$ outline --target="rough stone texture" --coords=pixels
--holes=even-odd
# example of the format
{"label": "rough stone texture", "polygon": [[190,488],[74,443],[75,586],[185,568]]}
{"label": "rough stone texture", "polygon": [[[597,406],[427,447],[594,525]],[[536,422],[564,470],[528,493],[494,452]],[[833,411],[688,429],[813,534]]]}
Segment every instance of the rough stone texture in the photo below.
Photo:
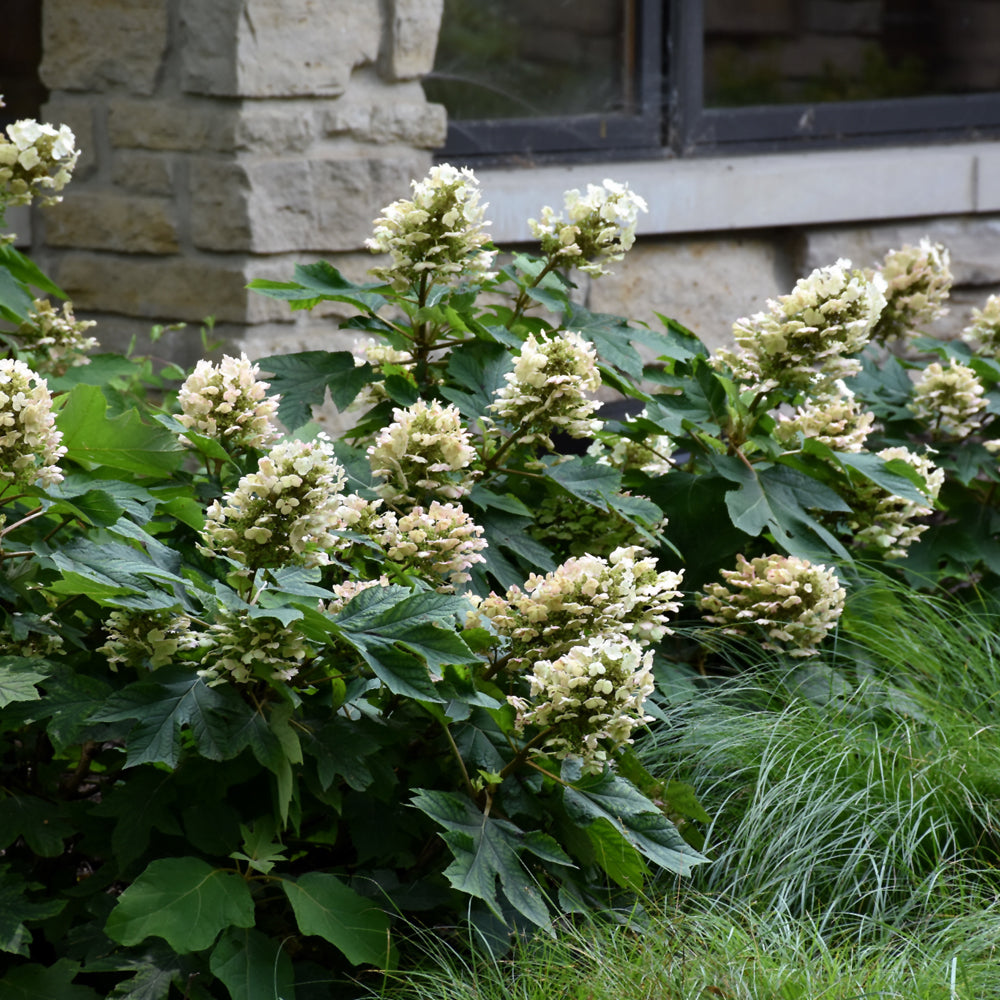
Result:
{"label": "rough stone texture", "polygon": [[118,148],[182,151],[229,151],[233,149],[238,109],[236,103],[211,101],[184,100],[137,100],[126,97],[113,99],[109,102],[108,119],[108,130],[111,146]]}
{"label": "rough stone texture", "polygon": [[51,90],[99,92],[121,86],[136,94],[152,95],[168,42],[167,4],[162,0],[45,0],[43,7],[43,58],[39,73],[43,81]]}
{"label": "rough stone texture", "polygon": [[434,64],[438,35],[444,0],[389,0],[389,13],[388,35],[383,62],[385,75],[391,80],[402,80],[415,79],[430,72]]}
{"label": "rough stone texture", "polygon": [[[373,61],[377,56],[381,29],[380,0],[211,0],[181,0],[181,21],[184,36],[181,71],[183,88],[190,93],[251,97],[310,96],[336,96],[344,92],[353,68]],[[231,56],[236,38],[235,59]]]}
{"label": "rough stone texture", "polygon": [[380,80],[360,70],[352,79],[350,90],[340,99],[325,106],[321,114],[321,127],[323,134],[329,137],[347,134],[358,141],[376,144],[401,143],[429,149],[443,146],[447,130],[446,110],[442,105],[428,104],[419,83],[403,83],[391,89],[392,100],[386,100],[387,88]]}
{"label": "rough stone texture", "polygon": [[592,281],[587,304],[594,311],[616,314],[649,324],[654,329],[662,329],[655,313],[671,317],[696,333],[711,350],[730,342],[732,324],[736,319],[763,308],[766,298],[788,291],[783,249],[778,242],[764,239],[719,237],[706,239],[641,241],[636,244],[622,263],[613,266],[615,272]]}
{"label": "rough stone texture", "polygon": [[357,250],[371,234],[371,225],[383,206],[408,191],[410,179],[424,175],[429,160],[420,154],[408,150],[368,157],[276,160],[236,163],[200,161],[192,166],[192,205],[191,234],[196,247],[217,251],[248,250],[257,253]]}
{"label": "rough stone texture", "polygon": [[112,182],[123,190],[140,194],[151,195],[172,196],[175,189],[176,164],[172,159],[161,153],[119,150],[114,158],[111,171]]}
{"label": "rough stone texture", "polygon": [[73,130],[80,155],[73,176],[73,184],[79,184],[89,177],[97,170],[98,164],[97,145],[95,139],[93,101],[73,95],[60,95],[52,98],[42,108],[41,119],[57,126],[66,124]]}
{"label": "rough stone texture", "polygon": [[50,272],[81,311],[114,313],[169,322],[179,320],[198,322],[211,315],[222,322],[245,323],[249,293],[245,288],[246,280],[242,261],[183,257],[131,257],[127,255],[81,251],[73,251],[51,257]]}
{"label": "rough stone texture", "polygon": [[61,204],[54,210],[46,212],[46,241],[51,246],[111,250],[131,253],[170,254],[178,250],[175,214],[170,200],[107,192],[93,192],[70,188]]}
{"label": "rough stone texture", "polygon": [[315,137],[314,117],[311,102],[277,100],[264,103],[245,101],[240,108],[235,127],[234,146],[235,151],[261,155],[269,153],[286,156],[308,151]]}

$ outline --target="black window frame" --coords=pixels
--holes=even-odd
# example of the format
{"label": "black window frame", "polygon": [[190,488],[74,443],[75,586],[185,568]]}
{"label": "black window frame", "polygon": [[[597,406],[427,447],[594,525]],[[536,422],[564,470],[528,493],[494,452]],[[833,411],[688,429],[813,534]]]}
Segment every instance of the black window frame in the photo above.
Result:
{"label": "black window frame", "polygon": [[633,111],[561,116],[449,121],[445,145],[439,152],[442,158],[463,157],[481,162],[494,160],[507,161],[519,157],[564,158],[570,156],[590,155],[602,158],[637,154],[643,151],[661,151],[663,138],[662,71],[664,24],[664,0],[626,0],[626,30],[634,36]]}
{"label": "black window frame", "polygon": [[636,112],[571,116],[449,121],[446,143],[437,153],[439,160],[455,159],[482,165],[711,156],[829,148],[902,145],[1000,137],[1000,92],[860,101],[719,108],[704,107],[704,24],[702,0],[629,0],[636,20]]}

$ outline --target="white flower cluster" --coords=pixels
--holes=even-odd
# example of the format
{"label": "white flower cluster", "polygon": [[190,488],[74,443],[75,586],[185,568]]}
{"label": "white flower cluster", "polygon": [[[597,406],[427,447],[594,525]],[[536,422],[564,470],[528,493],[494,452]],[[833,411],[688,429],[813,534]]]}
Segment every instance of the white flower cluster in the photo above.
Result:
{"label": "white flower cluster", "polygon": [[904,447],[893,447],[880,450],[877,455],[885,460],[899,459],[911,465],[923,479],[925,486],[920,492],[927,498],[924,504],[893,494],[870,482],[859,484],[848,499],[853,514],[848,523],[854,533],[853,540],[856,545],[874,545],[882,550],[886,559],[904,558],[908,547],[927,529],[927,525],[915,524],[913,519],[930,515],[944,481],[944,472],[927,457],[910,451]]}
{"label": "white flower cluster", "polygon": [[947,312],[942,303],[948,298],[953,280],[949,267],[950,259],[948,249],[924,237],[916,248],[906,244],[899,250],[890,250],[878,271],[886,283],[886,306],[872,334],[872,339],[880,343],[889,343],[915,335],[920,327],[930,323]]}
{"label": "white flower cluster", "polygon": [[529,724],[541,730],[553,729],[545,744],[557,757],[581,756],[583,773],[600,773],[615,750],[630,742],[633,728],[651,719],[643,711],[644,700],[653,690],[652,651],[643,652],[639,643],[625,636],[591,637],[586,643],[574,646],[556,660],[537,660],[527,678],[530,684],[530,700],[514,695],[508,699],[516,711],[516,730],[521,733]]}
{"label": "white flower cluster", "polygon": [[373,252],[390,254],[389,265],[372,269],[372,274],[390,283],[399,291],[424,280],[450,284],[459,280],[483,281],[495,276],[490,270],[497,250],[487,248],[489,237],[484,231],[486,206],[479,204],[480,196],[479,183],[469,168],[458,169],[447,163],[432,167],[425,180],[412,182],[413,200],[399,200],[384,208],[382,217],[375,219],[373,236],[364,244]]}
{"label": "white flower cluster", "polygon": [[278,431],[274,422],[280,397],[267,395],[269,383],[258,380],[259,367],[242,354],[239,358],[224,356],[218,366],[207,360],[201,360],[182,385],[177,397],[182,411],[177,419],[187,428],[217,440],[232,449],[265,449],[278,439]]}
{"label": "white flower cluster", "polygon": [[640,441],[621,435],[609,445],[603,440],[595,441],[588,449],[587,454],[596,459],[598,463],[623,470],[639,470],[650,476],[666,475],[672,468],[671,459],[674,449],[674,443],[668,435],[651,435]]}
{"label": "white flower cluster", "polygon": [[523,442],[538,441],[551,448],[551,433],[562,432],[574,437],[591,437],[602,425],[593,415],[601,404],[586,395],[600,389],[601,381],[597,366],[595,349],[576,332],[563,331],[538,339],[531,333],[524,343],[513,370],[505,375],[506,384],[497,391],[490,407],[500,419],[517,428],[519,440]]}
{"label": "white flower cluster", "polygon": [[134,668],[147,667],[154,669],[170,664],[181,651],[195,649],[199,644],[199,634],[191,628],[191,618],[168,610],[146,611],[114,610],[103,626],[109,640],[96,650],[105,656],[113,670],[120,664]]}
{"label": "white flower cluster", "polygon": [[6,126],[7,138],[0,137],[0,205],[26,205],[39,196],[43,205],[51,205],[61,200],[59,193],[69,181],[79,155],[72,130],[64,124],[58,129],[31,119],[25,119]]}
{"label": "white flower cluster", "polygon": [[530,575],[523,589],[511,586],[503,597],[493,593],[478,601],[476,616],[489,621],[499,635],[510,640],[509,668],[518,670],[539,659],[556,659],[584,636],[626,636],[643,643],[656,642],[669,632],[667,617],[677,611],[681,573],[657,571],[654,559],[636,545],[615,549],[607,559],[588,554],[568,560],[545,576]]}
{"label": "white flower cluster", "polygon": [[39,482],[46,487],[62,481],[63,476],[57,464],[67,450],[61,445],[62,433],[56,429],[52,408],[52,399],[45,380],[20,360],[0,359],[0,494],[12,487],[20,489]]}
{"label": "white flower cluster", "polygon": [[869,278],[862,271],[852,270],[850,261],[842,258],[834,265],[814,270],[808,277],[800,279],[791,293],[768,302],[768,310],[737,321],[732,328],[738,351],[720,350],[711,360],[716,367],[729,366],[735,378],[752,391],[766,392],[779,387],[792,391],[821,394],[832,382],[860,372],[860,363],[852,357],[865,347],[885,305],[884,280],[877,274]]}
{"label": "white flower cluster", "polygon": [[836,625],[843,611],[846,593],[832,569],[796,557],[775,554],[747,560],[742,554],[737,556],[737,569],[720,571],[726,584],[708,584],[697,600],[706,620],[722,626],[724,634],[744,636],[763,633],[763,648],[787,652],[794,657],[806,657],[818,654],[817,646]]}
{"label": "white flower cluster", "polygon": [[[395,367],[399,370],[406,370],[406,374],[415,386],[407,367],[413,364],[413,355],[408,351],[395,348],[371,337],[357,339],[352,349],[355,367],[361,367],[368,362],[384,375],[386,368]],[[367,409],[389,398],[384,381],[377,381],[365,385],[352,404],[351,409]]]}
{"label": "white flower cluster", "polygon": [[818,441],[835,451],[854,453],[863,452],[865,442],[874,425],[874,414],[862,409],[855,396],[839,379],[835,384],[836,392],[808,399],[795,409],[794,416],[780,415],[774,430],[775,437],[787,448],[799,448],[799,438]]}
{"label": "white flower cluster", "polygon": [[86,353],[99,346],[96,338],[86,336],[85,331],[97,325],[95,321],[77,321],[74,315],[71,302],[64,302],[60,313],[48,300],[34,300],[25,322],[18,327],[15,335],[25,350],[32,353],[36,366],[44,362],[46,370],[57,375],[64,374],[68,368],[88,364],[90,360]]}
{"label": "white flower cluster", "polygon": [[241,684],[250,684],[256,681],[289,681],[297,674],[303,662],[311,653],[299,632],[284,626],[275,618],[252,616],[245,611],[221,613],[217,621],[209,627],[206,638],[210,644],[203,657],[204,667],[197,672],[212,687],[228,680]]}
{"label": "white flower cluster", "polygon": [[1000,295],[991,295],[986,300],[983,309],[973,308],[971,324],[964,329],[962,333],[963,339],[978,348],[979,352],[995,358],[1000,356]]}
{"label": "white flower cluster", "polygon": [[983,412],[986,408],[985,388],[974,370],[952,358],[947,370],[937,361],[926,366],[914,385],[910,408],[918,419],[927,421],[935,431],[961,438],[973,433],[982,423]]}
{"label": "white flower cluster", "polygon": [[213,503],[206,512],[206,522],[202,532],[203,551],[223,553],[250,570],[296,563],[309,566],[327,565],[338,540],[334,534],[343,524],[339,515],[346,475],[334,456],[332,443],[326,435],[320,434],[312,441],[284,440],[260,459],[257,471],[241,478],[236,489]]}
{"label": "white flower cluster", "polygon": [[646,202],[625,185],[606,178],[602,186],[588,185],[586,196],[576,189],[565,192],[565,218],[548,206],[543,207],[541,221],[530,219],[529,223],[533,236],[540,241],[542,253],[551,260],[573,264],[582,271],[596,277],[607,273],[605,262],[621,260],[634,243],[638,214],[647,211]]}
{"label": "white flower cluster", "polygon": [[406,409],[394,408],[394,421],[384,427],[367,453],[373,474],[385,481],[375,489],[388,502],[403,500],[419,502],[425,494],[436,494],[450,500],[457,500],[469,492],[474,476],[469,467],[477,456],[458,409],[454,405],[443,406],[436,400],[430,403],[420,400]]}
{"label": "white flower cluster", "polygon": [[398,516],[390,510],[379,519],[380,533],[377,540],[384,548],[389,559],[411,567],[432,580],[441,580],[438,590],[452,592],[456,584],[468,582],[471,578],[468,571],[474,564],[486,561],[481,551],[487,546],[482,526],[476,525],[460,505],[433,501],[426,510],[420,506],[413,507],[406,515]]}

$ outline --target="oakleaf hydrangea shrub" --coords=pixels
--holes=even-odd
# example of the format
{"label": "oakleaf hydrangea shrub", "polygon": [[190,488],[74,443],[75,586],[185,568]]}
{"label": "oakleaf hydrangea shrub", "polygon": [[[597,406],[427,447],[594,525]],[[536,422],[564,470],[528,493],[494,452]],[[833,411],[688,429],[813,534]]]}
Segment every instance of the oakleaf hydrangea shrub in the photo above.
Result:
{"label": "oakleaf hydrangea shrub", "polygon": [[[889,560],[912,579],[995,586],[991,548],[968,543],[993,518],[997,363],[989,341],[990,304],[969,322],[975,339],[944,342],[921,337],[944,294],[942,256],[929,242],[890,263],[835,261],[735,326],[734,348],[711,357],[693,333],[668,320],[662,330],[591,312],[570,297],[577,271],[597,278],[632,246],[644,201],[611,180],[538,212],[539,252],[499,257],[475,174],[442,163],[374,221],[372,281],[353,284],[325,263],[302,265],[288,282],[255,282],[257,290],[303,307],[328,299],[351,305],[358,351],[203,361],[172,382],[144,359],[116,359],[112,384],[71,372],[92,348],[79,321],[33,294],[4,299],[0,380],[0,705],[2,792],[0,891],[11,904],[1,988],[44,994],[53,978],[82,995],[134,995],[154,980],[180,996],[247,998],[244,970],[264,967],[277,995],[322,995],[327,983],[406,960],[404,927],[418,923],[499,949],[510,934],[550,926],[562,911],[637,905],[634,890],[658,871],[683,875],[702,862],[689,790],[673,801],[633,752],[658,713],[656,700],[695,660],[710,674],[728,632],[765,656],[809,661],[832,639],[857,562]],[[356,422],[338,441],[326,437],[309,418],[326,393]],[[17,255],[3,258],[12,282],[60,297]],[[872,341],[888,301],[908,335]],[[4,204],[25,192],[0,182]]]}

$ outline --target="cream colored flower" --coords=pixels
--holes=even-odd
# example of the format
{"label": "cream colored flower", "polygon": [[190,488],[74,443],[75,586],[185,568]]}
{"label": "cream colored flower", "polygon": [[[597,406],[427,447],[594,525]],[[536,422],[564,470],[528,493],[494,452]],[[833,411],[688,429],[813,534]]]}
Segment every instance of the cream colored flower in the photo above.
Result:
{"label": "cream colored flower", "polygon": [[723,626],[722,633],[743,636],[762,635],[764,648],[787,652],[795,658],[818,654],[817,646],[836,625],[843,611],[846,593],[832,569],[796,557],[775,554],[747,560],[743,555],[737,555],[737,569],[721,571],[725,584],[711,583],[697,599],[707,621]]}
{"label": "cream colored flower", "polygon": [[262,568],[296,564],[311,566],[328,564],[341,541],[336,534],[343,526],[341,511],[346,474],[334,457],[332,443],[323,433],[311,441],[285,440],[258,461],[258,470],[241,478],[236,489],[207,508],[201,548],[207,553],[220,552],[252,571]]}
{"label": "cream colored flower", "polygon": [[180,652],[197,648],[199,641],[198,633],[191,629],[191,620],[186,616],[169,610],[149,611],[113,610],[104,625],[109,640],[95,651],[104,655],[114,670],[120,664],[134,668],[145,667],[156,668],[170,664]]}
{"label": "cream colored flower", "polygon": [[311,651],[301,635],[292,627],[284,627],[277,619],[251,615],[246,611],[221,612],[217,620],[203,637],[208,642],[201,659],[204,666],[196,672],[211,686],[230,681],[240,684],[250,684],[256,681],[273,682],[286,682],[294,678]]}
{"label": "cream colored flower", "polygon": [[800,435],[802,440],[816,440],[835,451],[857,453],[862,451],[867,437],[872,431],[874,423],[874,414],[862,409],[854,394],[840,381],[836,381],[834,393],[808,399],[795,409],[794,415],[780,415],[774,430],[775,437],[788,449],[800,448]]}
{"label": "cream colored flower", "polygon": [[57,465],[67,450],[61,445],[62,433],[56,429],[52,408],[52,399],[45,380],[20,360],[0,359],[0,496],[9,488],[19,489],[39,483],[46,487],[62,481],[63,475]]}
{"label": "cream colored flower", "polygon": [[543,731],[551,730],[542,743],[559,758],[577,756],[582,758],[583,773],[600,773],[613,753],[631,741],[634,728],[651,719],[644,712],[644,701],[653,690],[652,651],[644,653],[638,642],[620,635],[594,638],[573,646],[557,659],[536,661],[527,677],[530,687],[530,699],[511,695],[508,700],[516,710],[516,729],[520,733],[529,725]]}
{"label": "cream colored flower", "polygon": [[860,363],[853,356],[863,350],[885,305],[884,281],[878,274],[870,278],[860,271],[852,270],[850,260],[842,259],[832,266],[815,270],[807,277],[799,280],[791,293],[768,302],[768,310],[737,321],[733,328],[737,351],[721,350],[711,359],[714,367],[728,366],[736,379],[753,392],[766,392],[779,387],[790,391],[818,395],[829,391],[832,382],[860,372]]}
{"label": "cream colored flower", "polygon": [[551,433],[561,432],[573,437],[590,437],[601,427],[601,421],[593,416],[601,404],[586,395],[600,389],[601,381],[596,362],[596,353],[578,332],[562,331],[538,339],[532,334],[525,340],[512,372],[505,374],[506,385],[497,391],[490,407],[497,417],[514,427],[521,443],[536,441],[552,448]]}
{"label": "cream colored flower", "polygon": [[987,404],[984,386],[973,369],[958,362],[953,357],[947,370],[938,362],[929,363],[915,383],[910,408],[918,420],[926,421],[934,431],[960,438],[973,433],[981,424]]}
{"label": "cream colored flower", "polygon": [[394,421],[382,430],[367,453],[373,474],[385,481],[375,489],[388,502],[406,499],[417,503],[430,493],[451,500],[459,499],[468,493],[476,475],[468,468],[477,456],[458,409],[454,405],[443,406],[437,401],[419,400],[410,407],[393,409]]}
{"label": "cream colored flower", "polygon": [[595,277],[608,273],[605,264],[609,261],[621,261],[634,243],[638,214],[647,211],[646,201],[623,185],[606,178],[601,186],[589,184],[585,196],[576,188],[565,193],[565,218],[548,206],[543,207],[541,221],[530,219],[529,226],[535,238],[540,241],[542,253],[553,260],[566,262]]}
{"label": "cream colored flower", "polygon": [[62,200],[59,193],[69,181],[79,155],[73,132],[64,124],[58,129],[31,119],[25,119],[6,126],[7,139],[0,137],[0,205],[28,205],[37,197],[42,205],[52,205]]}
{"label": "cream colored flower", "polygon": [[461,280],[481,282],[495,276],[490,270],[497,251],[487,248],[490,239],[486,233],[485,205],[479,205],[480,193],[478,182],[470,168],[457,169],[449,164],[433,166],[425,180],[412,182],[413,200],[399,200],[384,208],[382,217],[376,220],[373,235],[365,244],[373,252],[390,254],[390,264],[374,268],[371,272],[401,291],[422,281],[451,284]]}
{"label": "cream colored flower", "polygon": [[872,334],[872,339],[880,343],[889,343],[914,335],[923,327],[948,312],[942,303],[948,298],[953,280],[949,266],[949,252],[945,247],[924,237],[916,248],[906,244],[899,250],[890,250],[879,269],[881,275],[886,282],[886,305]]}
{"label": "cream colored flower", "polygon": [[60,314],[48,300],[34,300],[25,322],[20,325],[15,334],[23,349],[31,353],[38,371],[43,364],[47,372],[57,375],[64,374],[68,368],[88,364],[90,360],[86,353],[99,346],[95,338],[84,335],[85,331],[97,325],[95,321],[77,321],[74,315],[71,302],[64,302]]}
{"label": "cream colored flower", "polygon": [[225,356],[217,366],[206,360],[199,361],[179,390],[178,399],[182,412],[177,418],[185,427],[217,440],[231,449],[264,449],[274,443],[279,435],[274,421],[280,397],[266,394],[270,384],[258,379],[259,367],[251,362],[245,353],[238,358]]}

